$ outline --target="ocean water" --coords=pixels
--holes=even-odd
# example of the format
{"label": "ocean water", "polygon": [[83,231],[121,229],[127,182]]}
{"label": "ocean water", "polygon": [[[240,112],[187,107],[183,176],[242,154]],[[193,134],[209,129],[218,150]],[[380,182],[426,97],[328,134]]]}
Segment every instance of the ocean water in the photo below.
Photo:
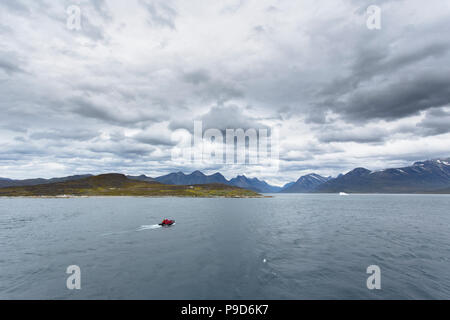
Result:
{"label": "ocean water", "polygon": [[[399,299],[450,299],[450,195],[356,195],[342,196],[331,194],[287,194],[261,199],[130,198],[90,198],[54,199],[0,198],[0,299]],[[81,270],[81,290],[68,290],[66,285],[68,265],[78,265]],[[369,290],[366,285],[368,265],[378,265],[381,270],[381,290]],[[176,219],[176,225],[166,228],[156,226],[165,217]]]}

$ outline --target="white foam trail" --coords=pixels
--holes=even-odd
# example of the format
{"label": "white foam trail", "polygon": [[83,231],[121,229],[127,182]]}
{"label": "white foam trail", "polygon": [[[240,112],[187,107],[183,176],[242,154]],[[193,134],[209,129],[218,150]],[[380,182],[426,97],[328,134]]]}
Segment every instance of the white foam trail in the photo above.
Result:
{"label": "white foam trail", "polygon": [[154,229],[161,228],[162,226],[158,224],[154,224],[156,225],[143,225],[139,227],[136,231],[140,231]]}
{"label": "white foam trail", "polygon": [[121,234],[134,231],[135,230],[124,230],[126,231],[121,231],[106,233],[99,235],[102,236],[107,236],[112,235]]}
{"label": "white foam trail", "polygon": [[[162,228],[162,226],[158,224],[153,224],[155,225],[142,225],[138,228],[137,229],[129,230],[114,232],[109,233],[101,234],[101,236],[105,236],[118,234],[130,232],[137,231],[141,231],[155,229]],[[175,223],[171,224],[174,225],[175,225]]]}

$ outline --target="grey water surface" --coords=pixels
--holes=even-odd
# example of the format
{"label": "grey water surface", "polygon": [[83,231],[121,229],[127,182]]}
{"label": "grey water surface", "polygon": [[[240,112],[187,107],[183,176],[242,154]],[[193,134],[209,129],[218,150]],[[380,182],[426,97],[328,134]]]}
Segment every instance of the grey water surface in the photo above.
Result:
{"label": "grey water surface", "polygon": [[[395,299],[450,299],[450,195],[357,195],[341,196],[334,194],[278,194],[271,198],[255,199],[147,198],[121,197],[54,199],[0,198],[0,299]],[[81,270],[81,290],[68,290],[66,285],[68,265],[78,265]],[[381,267],[381,290],[367,290],[367,268],[370,264]],[[166,228],[156,226],[165,217],[176,219],[176,225]]]}

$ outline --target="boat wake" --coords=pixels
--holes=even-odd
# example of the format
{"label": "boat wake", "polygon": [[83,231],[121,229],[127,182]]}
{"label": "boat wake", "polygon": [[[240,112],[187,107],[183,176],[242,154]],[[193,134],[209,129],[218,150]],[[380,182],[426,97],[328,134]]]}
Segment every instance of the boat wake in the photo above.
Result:
{"label": "boat wake", "polygon": [[[153,225],[143,225],[139,227],[136,231],[139,231],[148,230],[162,228],[163,226],[159,224],[155,224]],[[175,225],[175,223],[174,223],[169,226],[171,226]]]}
{"label": "boat wake", "polygon": [[136,231],[139,231],[148,230],[161,228],[162,226],[158,224],[154,224],[156,225],[143,225],[139,227]]}
{"label": "boat wake", "polygon": [[122,231],[119,231],[106,233],[99,235],[103,237],[106,236],[116,235],[130,232],[135,231],[133,230],[126,230]]}
{"label": "boat wake", "polygon": [[[158,224],[153,224],[155,225],[142,225],[136,229],[121,231],[114,232],[101,234],[101,236],[107,236],[119,234],[127,233],[127,232],[140,231],[156,229],[162,228],[162,226]],[[172,224],[173,225],[176,223]]]}

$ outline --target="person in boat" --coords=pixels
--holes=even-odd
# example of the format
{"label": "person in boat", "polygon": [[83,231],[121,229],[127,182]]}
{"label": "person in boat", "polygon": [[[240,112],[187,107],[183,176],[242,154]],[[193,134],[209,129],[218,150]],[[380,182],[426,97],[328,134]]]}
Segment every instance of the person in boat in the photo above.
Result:
{"label": "person in boat", "polygon": [[173,220],[165,219],[164,219],[161,224],[162,225],[169,225],[173,224],[174,221]]}

